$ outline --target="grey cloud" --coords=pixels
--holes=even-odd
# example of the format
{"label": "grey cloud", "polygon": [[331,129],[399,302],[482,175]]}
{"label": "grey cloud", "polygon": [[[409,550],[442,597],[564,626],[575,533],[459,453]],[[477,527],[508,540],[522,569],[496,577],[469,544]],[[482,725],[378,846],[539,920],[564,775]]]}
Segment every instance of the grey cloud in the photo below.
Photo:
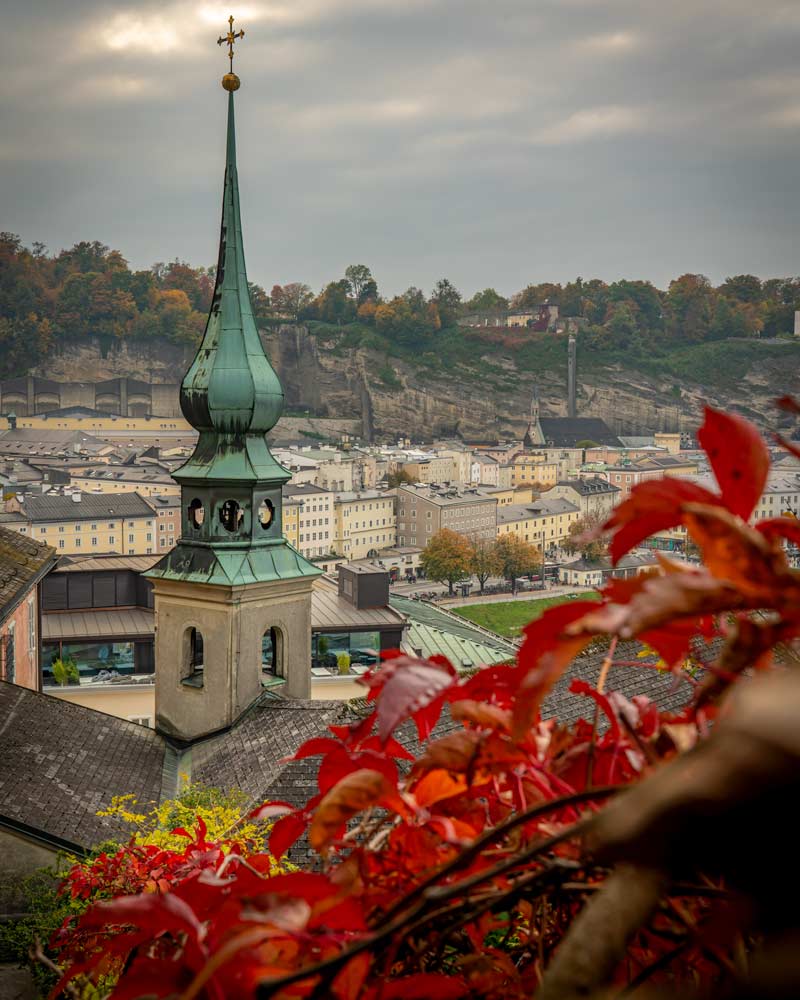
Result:
{"label": "grey cloud", "polygon": [[[595,275],[648,277],[662,284],[689,268],[718,279],[743,269],[766,275],[796,272],[796,234],[800,217],[794,182],[800,137],[800,79],[796,67],[800,14],[797,3],[780,0],[669,0],[416,0],[400,4],[386,0],[248,0],[239,6],[247,34],[236,62],[244,83],[236,102],[250,277],[264,284],[303,279],[318,287],[354,260],[369,262],[387,293],[414,283],[428,288],[445,273],[468,293],[489,283],[508,293],[530,281]],[[223,55],[213,41],[225,26],[201,18],[223,5],[185,0],[102,4],[37,0],[19,11],[0,98],[3,226],[56,248],[95,237],[119,247],[138,266],[178,256],[199,264],[214,260],[224,134]]]}

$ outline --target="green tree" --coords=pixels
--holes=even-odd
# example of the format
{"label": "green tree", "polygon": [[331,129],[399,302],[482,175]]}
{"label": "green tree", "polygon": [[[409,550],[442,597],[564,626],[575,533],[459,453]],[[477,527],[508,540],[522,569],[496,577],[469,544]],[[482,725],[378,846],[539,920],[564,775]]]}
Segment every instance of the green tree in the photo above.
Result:
{"label": "green tree", "polygon": [[462,295],[448,279],[444,278],[436,282],[430,301],[436,305],[442,327],[454,326],[460,310]]}
{"label": "green tree", "polygon": [[475,294],[470,300],[466,302],[464,307],[467,312],[503,312],[507,310],[509,305],[508,299],[502,296],[493,288],[487,288],[482,291]]}
{"label": "green tree", "polygon": [[452,596],[454,583],[470,574],[472,562],[472,548],[466,537],[445,528],[435,534],[422,552],[420,559],[423,570],[428,578],[448,585],[448,591]]}
{"label": "green tree", "polygon": [[761,280],[754,275],[744,274],[732,277],[728,277],[718,290],[721,294],[728,298],[742,303],[755,304],[763,300],[763,290]]}
{"label": "green tree", "polygon": [[263,326],[268,318],[271,316],[271,301],[264,288],[257,284],[248,281],[251,304],[255,321],[257,326]]}
{"label": "green tree", "polygon": [[346,278],[335,282],[330,282],[323,290],[317,300],[318,317],[326,322],[341,324],[351,321],[355,315],[355,306],[349,296],[350,285]]}
{"label": "green tree", "polygon": [[496,554],[501,575],[511,583],[512,593],[516,594],[517,584],[517,578],[533,574],[540,570],[542,565],[542,554],[537,547],[525,541],[514,534],[507,534],[498,538],[495,544]]}
{"label": "green tree", "polygon": [[696,274],[686,274],[671,282],[666,298],[666,329],[671,339],[682,342],[697,343],[708,339],[710,327],[713,319],[716,301],[716,294],[709,281],[705,276]]}
{"label": "green tree", "polygon": [[362,305],[368,298],[377,298],[377,285],[369,268],[364,264],[348,266],[345,270],[345,278],[349,283],[354,297],[358,306]]}

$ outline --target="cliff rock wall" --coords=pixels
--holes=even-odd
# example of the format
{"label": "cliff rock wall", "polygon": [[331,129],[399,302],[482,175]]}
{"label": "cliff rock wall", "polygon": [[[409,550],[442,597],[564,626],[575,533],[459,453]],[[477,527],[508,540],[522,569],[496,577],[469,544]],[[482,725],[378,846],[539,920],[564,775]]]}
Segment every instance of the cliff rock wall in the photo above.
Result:
{"label": "cliff rock wall", "polygon": [[[544,415],[566,416],[566,371],[517,372],[513,357],[487,354],[469,367],[430,370],[362,348],[346,348],[336,341],[321,341],[301,326],[288,325],[262,333],[263,343],[284,385],[287,413],[298,416],[305,412],[372,440],[403,435],[418,439],[456,435],[468,440],[489,440],[523,434],[527,424],[534,383],[538,388]],[[704,402],[745,410],[749,416],[767,423],[771,418],[773,397],[787,385],[786,364],[773,357],[755,363],[735,389],[710,393],[699,384],[653,379],[621,364],[583,371],[578,363],[578,414],[603,418],[616,433],[633,434],[696,429]],[[178,385],[195,349],[162,341],[126,342],[103,348],[96,340],[65,347],[30,373],[65,382],[99,381],[126,375],[155,383]],[[395,372],[390,385],[384,382],[387,364]]]}

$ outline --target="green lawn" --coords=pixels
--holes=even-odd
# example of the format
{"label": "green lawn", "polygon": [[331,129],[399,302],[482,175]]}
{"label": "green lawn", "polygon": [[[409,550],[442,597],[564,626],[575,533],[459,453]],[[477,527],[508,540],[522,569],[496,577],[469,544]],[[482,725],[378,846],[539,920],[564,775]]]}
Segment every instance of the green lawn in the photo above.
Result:
{"label": "green lawn", "polygon": [[[468,605],[447,609],[465,618],[502,636],[513,638],[518,636],[524,626],[541,615],[547,608],[564,603],[571,599],[566,594],[558,597]],[[574,595],[575,599],[587,600],[599,596],[593,590]]]}

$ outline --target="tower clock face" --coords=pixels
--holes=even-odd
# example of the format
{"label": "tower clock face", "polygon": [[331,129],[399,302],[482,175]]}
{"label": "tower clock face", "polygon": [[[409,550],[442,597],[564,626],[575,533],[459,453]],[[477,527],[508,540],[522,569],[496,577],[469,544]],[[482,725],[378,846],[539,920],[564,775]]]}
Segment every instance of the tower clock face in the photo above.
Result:
{"label": "tower clock face", "polygon": [[258,519],[260,524],[263,529],[268,529],[273,522],[275,514],[275,508],[271,501],[267,499],[263,499],[258,508]]}

